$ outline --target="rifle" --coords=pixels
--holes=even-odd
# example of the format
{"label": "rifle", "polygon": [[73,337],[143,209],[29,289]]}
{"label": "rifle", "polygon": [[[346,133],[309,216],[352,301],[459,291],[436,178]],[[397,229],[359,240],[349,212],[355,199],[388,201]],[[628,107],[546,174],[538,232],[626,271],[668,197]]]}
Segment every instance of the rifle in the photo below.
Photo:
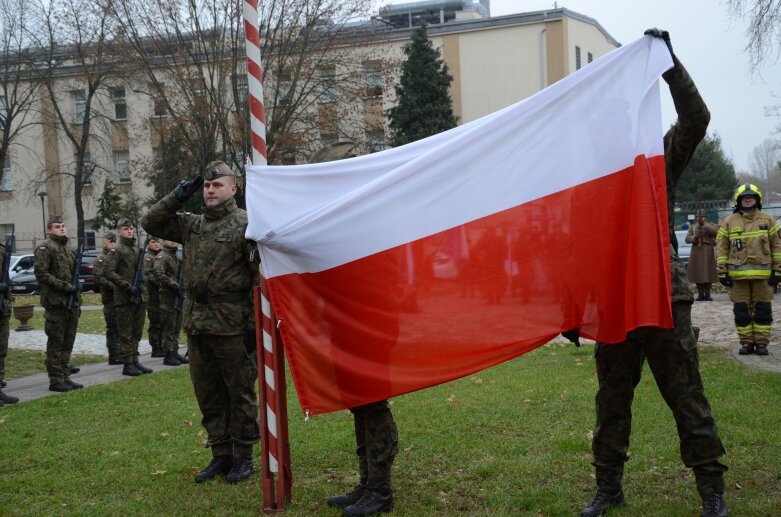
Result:
{"label": "rifle", "polygon": [[178,287],[177,287],[175,304],[174,306],[176,311],[181,312],[184,296],[184,251],[181,263],[179,264],[178,283]]}
{"label": "rifle", "polygon": [[80,242],[77,248],[76,258],[71,281],[71,285],[75,290],[74,292],[68,295],[68,299],[66,305],[67,309],[72,310],[75,299],[77,294],[80,287],[79,274],[80,266],[83,255],[84,247],[83,242]]}
{"label": "rifle", "polygon": [[141,286],[144,280],[143,275],[143,266],[145,254],[145,251],[148,245],[148,238],[139,250],[134,273],[133,281],[131,285],[139,290],[138,294],[130,296],[130,302],[137,306],[141,301],[141,294],[140,292]]}
{"label": "rifle", "polygon": [[4,283],[7,287],[6,290],[0,291],[0,311],[1,311],[11,289],[12,281],[10,277],[10,264],[13,247],[14,235],[10,235],[6,236],[5,245],[5,253],[2,268],[2,272],[0,275],[0,283]]}

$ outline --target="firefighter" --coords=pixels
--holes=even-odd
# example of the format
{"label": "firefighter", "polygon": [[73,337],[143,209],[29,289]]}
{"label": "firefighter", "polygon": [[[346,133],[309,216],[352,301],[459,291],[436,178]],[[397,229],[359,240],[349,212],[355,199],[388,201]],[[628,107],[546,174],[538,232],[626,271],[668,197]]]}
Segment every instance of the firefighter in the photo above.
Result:
{"label": "firefighter", "polygon": [[748,183],[739,186],[736,191],[734,213],[725,219],[717,235],[717,267],[720,283],[730,288],[730,298],[734,305],[735,323],[741,347],[738,354],[768,355],[767,348],[771,332],[772,315],[771,304],[775,288],[781,280],[781,244],[780,229],[774,218],[762,210],[762,193],[756,185]]}

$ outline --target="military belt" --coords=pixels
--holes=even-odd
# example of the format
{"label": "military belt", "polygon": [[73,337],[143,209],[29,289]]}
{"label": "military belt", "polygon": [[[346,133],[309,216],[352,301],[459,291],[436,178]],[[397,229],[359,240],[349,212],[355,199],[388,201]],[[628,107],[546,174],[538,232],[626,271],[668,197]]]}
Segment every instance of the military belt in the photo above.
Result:
{"label": "military belt", "polygon": [[194,302],[198,304],[226,303],[235,302],[248,301],[249,295],[245,292],[233,292],[224,294],[210,295],[207,293],[195,294],[193,297]]}

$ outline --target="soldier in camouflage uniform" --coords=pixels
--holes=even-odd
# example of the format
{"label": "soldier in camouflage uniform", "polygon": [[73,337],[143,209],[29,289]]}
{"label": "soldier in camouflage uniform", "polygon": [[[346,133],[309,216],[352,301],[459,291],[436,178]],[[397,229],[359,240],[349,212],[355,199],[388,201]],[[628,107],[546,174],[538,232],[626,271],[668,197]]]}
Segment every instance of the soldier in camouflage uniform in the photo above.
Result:
{"label": "soldier in camouflage uniform", "polygon": [[[65,392],[84,387],[70,379],[71,371],[69,361],[77,330],[81,302],[80,289],[71,284],[77,259],[76,252],[68,246],[67,230],[61,216],[51,216],[47,224],[48,239],[35,250],[34,271],[41,290],[41,304],[45,309],[45,330],[47,338],[46,366],[50,384],[49,391]],[[73,300],[68,309],[69,297]]]}
{"label": "soldier in camouflage uniform", "polygon": [[103,308],[104,319],[106,324],[106,346],[108,353],[108,365],[119,365],[124,363],[119,355],[119,345],[116,316],[114,301],[113,284],[106,278],[104,273],[106,265],[110,252],[115,248],[116,238],[116,234],[112,232],[107,232],[103,237],[101,253],[94,262],[94,276],[96,284],[100,290],[101,300]]}
{"label": "soldier in camouflage uniform", "polygon": [[147,316],[149,320],[148,335],[149,343],[152,349],[151,357],[164,357],[165,353],[162,343],[162,326],[160,310],[159,290],[159,286],[152,275],[152,271],[154,264],[154,260],[160,253],[160,240],[150,236],[147,240],[147,247],[144,262],[143,273],[146,281],[145,285],[147,292]]}
{"label": "soldier in camouflage uniform", "polygon": [[[257,252],[254,242],[244,239],[247,222],[246,212],[238,208],[233,197],[237,191],[236,178],[229,166],[219,160],[208,164],[203,174],[194,180],[181,182],[172,193],[155,204],[144,217],[142,224],[147,232],[182,244],[184,248],[185,286],[186,295],[183,307],[184,328],[187,335],[191,379],[208,435],[207,446],[211,447],[213,458],[209,465],[194,477],[198,484],[224,474],[230,484],[246,480],[253,473],[252,450],[259,437],[257,399],[255,389],[257,374],[251,290],[257,279],[258,267],[252,261]],[[204,201],[203,214],[177,213],[202,184]]]}
{"label": "soldier in camouflage uniform", "polygon": [[179,355],[179,334],[182,326],[181,305],[181,299],[178,309],[177,304],[179,293],[179,277],[181,264],[177,256],[178,243],[163,239],[163,250],[156,256],[151,274],[155,281],[159,286],[159,293],[162,328],[161,333],[162,347],[165,354],[164,365],[177,366],[188,363],[188,359]]}
{"label": "soldier in camouflage uniform", "polygon": [[629,333],[625,342],[616,345],[598,343],[595,350],[599,387],[596,397],[597,420],[592,443],[598,490],[596,496],[581,512],[582,516],[590,517],[603,514],[609,508],[623,503],[622,478],[628,450],[631,425],[631,407],[635,387],[639,382],[646,358],[664,399],[673,413],[679,434],[681,456],[686,466],[693,469],[698,490],[703,500],[703,517],[727,516],[727,508],[723,498],[724,485],[723,474],[727,468],[717,460],[726,452],[717,434],[715,422],[703,388],[696,345],[698,330],[691,325],[691,307],[693,300],[685,270],[678,257],[673,221],[674,194],[677,183],[700,141],[705,136],[710,114],[690,76],[673,52],[667,32],[651,29],[645,34],[665,40],[673,59],[673,67],[662,75],[668,84],[679,118],[664,136],[671,254],[673,330],[656,327],[641,327]]}
{"label": "soldier in camouflage uniform", "polygon": [[114,298],[115,310],[119,340],[119,354],[123,364],[122,375],[133,376],[149,373],[154,371],[139,363],[139,356],[138,347],[143,331],[145,318],[147,295],[143,283],[134,287],[133,282],[139,256],[139,248],[135,245],[134,230],[130,219],[124,218],[118,222],[117,231],[119,242],[115,249],[111,250],[104,270],[105,277],[114,285]]}
{"label": "soldier in camouflage uniform", "polygon": [[[12,309],[12,303],[11,290],[9,285],[2,282],[2,276],[0,276],[0,293],[3,293],[4,299],[2,306],[0,306],[0,407],[9,404],[13,404],[19,401],[19,398],[10,396],[2,392],[2,388],[6,386],[5,380],[5,362],[7,354],[9,337],[9,322]],[[4,264],[6,253],[11,253],[13,250],[6,250],[4,243],[0,242],[0,264]],[[9,274],[6,270],[2,275]]]}

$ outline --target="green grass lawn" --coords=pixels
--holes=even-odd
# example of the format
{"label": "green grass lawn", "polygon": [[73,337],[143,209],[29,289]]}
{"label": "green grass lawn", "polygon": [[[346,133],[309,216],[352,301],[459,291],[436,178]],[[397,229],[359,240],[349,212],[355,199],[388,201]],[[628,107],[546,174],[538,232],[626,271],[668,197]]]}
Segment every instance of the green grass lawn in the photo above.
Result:
{"label": "green grass lawn", "polygon": [[[45,355],[43,351],[26,350],[16,349],[9,349],[6,361],[6,380],[12,379],[43,372],[45,371],[44,363]],[[101,355],[81,354],[72,354],[70,364],[73,366],[101,362],[105,362],[105,357]]]}
{"label": "green grass lawn", "polygon": [[[553,345],[467,378],[392,400],[400,436],[400,450],[393,472],[397,503],[393,515],[408,516],[486,515],[571,516],[594,495],[589,437],[594,421],[593,400],[596,384],[591,348]],[[236,487],[219,480],[196,486],[191,477],[210,460],[210,452],[202,447],[204,436],[186,369],[182,368],[104,385],[0,409],[0,441],[4,457],[0,464],[0,515],[191,515],[260,515],[263,506],[259,475]],[[718,350],[702,351],[702,374],[727,452],[727,499],[733,516],[776,516],[781,508],[781,376],[745,368]],[[699,516],[699,500],[691,474],[680,461],[674,423],[647,369],[635,397],[633,441],[624,479],[628,505],[609,514],[613,516]],[[325,505],[326,497],[350,489],[357,481],[351,415],[345,411],[303,420],[291,386],[289,390],[290,435],[294,485],[288,516],[341,515]]]}

